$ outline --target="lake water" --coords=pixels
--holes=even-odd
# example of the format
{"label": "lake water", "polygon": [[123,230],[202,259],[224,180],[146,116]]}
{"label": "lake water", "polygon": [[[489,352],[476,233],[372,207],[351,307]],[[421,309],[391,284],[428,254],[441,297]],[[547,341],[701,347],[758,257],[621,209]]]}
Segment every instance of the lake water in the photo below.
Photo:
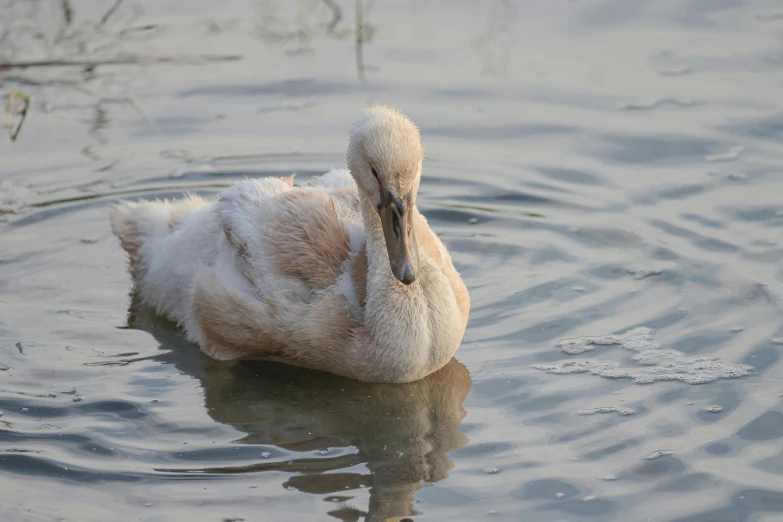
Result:
{"label": "lake water", "polygon": [[[345,1],[4,1],[0,2],[0,62],[82,60],[83,65],[0,68],[2,94],[23,91],[32,101],[16,142],[0,136],[0,519],[7,521],[206,521],[307,520],[690,521],[783,521],[783,361],[783,4],[761,0],[376,1],[359,6]],[[187,190],[209,195],[239,178],[297,173],[299,180],[343,165],[348,129],[362,107],[377,101],[399,106],[420,125],[428,155],[418,204],[450,249],[472,295],[471,321],[455,362],[423,381],[405,385],[371,385],[272,364],[228,364],[211,361],[133,299],[124,253],[108,227],[108,204],[121,198],[177,197]]]}

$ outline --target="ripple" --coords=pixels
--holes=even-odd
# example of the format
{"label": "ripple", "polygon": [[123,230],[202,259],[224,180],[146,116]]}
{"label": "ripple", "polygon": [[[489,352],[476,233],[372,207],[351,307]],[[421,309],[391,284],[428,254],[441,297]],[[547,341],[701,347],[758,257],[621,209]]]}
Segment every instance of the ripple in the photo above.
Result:
{"label": "ripple", "polygon": [[740,145],[736,145],[731,147],[724,152],[709,155],[705,156],[705,160],[712,163],[721,162],[735,161],[739,158],[741,153],[744,151],[744,147]]}
{"label": "ripple", "polygon": [[664,107],[689,108],[698,106],[704,103],[704,102],[686,100],[679,100],[672,98],[661,98],[646,104],[628,104],[622,107],[622,110],[627,111],[641,111],[652,110]]}

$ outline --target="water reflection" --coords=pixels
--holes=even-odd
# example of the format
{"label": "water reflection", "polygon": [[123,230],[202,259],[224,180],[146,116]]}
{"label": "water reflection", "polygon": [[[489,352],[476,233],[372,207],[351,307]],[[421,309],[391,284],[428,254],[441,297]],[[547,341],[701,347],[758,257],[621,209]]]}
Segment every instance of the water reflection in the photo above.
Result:
{"label": "water reflection", "polygon": [[[181,338],[172,324],[157,316],[133,295],[128,317],[128,327],[149,331],[169,353],[160,358],[202,382],[207,412],[217,422],[231,426],[245,434],[236,443],[277,446],[290,454],[307,453],[306,457],[281,462],[242,463],[194,468],[158,470],[168,472],[226,475],[270,471],[285,471],[293,474],[282,486],[312,494],[327,495],[326,500],[344,504],[329,514],[341,520],[359,520],[378,521],[417,514],[412,505],[414,493],[425,483],[437,482],[447,477],[454,464],[446,452],[465,446],[469,439],[458,430],[466,413],[462,404],[473,384],[466,367],[454,359],[439,371],[420,381],[402,385],[364,383],[332,375],[269,362],[231,364],[209,360],[193,345]],[[350,490],[370,488],[370,499],[367,513],[349,506]],[[314,458],[312,453],[321,451],[323,457]]]}

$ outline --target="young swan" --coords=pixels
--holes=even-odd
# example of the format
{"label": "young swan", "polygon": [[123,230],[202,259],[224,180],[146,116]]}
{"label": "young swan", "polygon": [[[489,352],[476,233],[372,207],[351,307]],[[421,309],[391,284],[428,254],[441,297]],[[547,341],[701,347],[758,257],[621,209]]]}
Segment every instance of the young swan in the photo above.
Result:
{"label": "young swan", "polygon": [[399,383],[417,380],[441,368],[453,357],[465,331],[469,310],[469,295],[445,248],[415,206],[424,156],[417,127],[404,115],[391,107],[375,106],[366,110],[351,132],[347,156],[348,171],[332,171],[300,187],[293,187],[293,179],[268,178],[238,182],[210,203],[193,196],[179,202],[121,202],[112,211],[112,227],[129,254],[132,273],[141,299],[183,326],[188,338],[217,360],[272,359],[366,381]]}

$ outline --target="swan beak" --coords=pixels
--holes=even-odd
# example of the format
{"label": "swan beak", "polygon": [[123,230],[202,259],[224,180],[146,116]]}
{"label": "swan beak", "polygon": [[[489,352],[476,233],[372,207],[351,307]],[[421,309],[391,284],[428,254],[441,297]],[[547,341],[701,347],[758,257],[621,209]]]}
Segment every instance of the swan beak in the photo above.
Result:
{"label": "swan beak", "polygon": [[379,211],[392,272],[399,281],[406,285],[412,284],[416,278],[416,271],[412,256],[414,241],[412,226],[412,212],[406,210],[400,201],[393,201],[380,207]]}

